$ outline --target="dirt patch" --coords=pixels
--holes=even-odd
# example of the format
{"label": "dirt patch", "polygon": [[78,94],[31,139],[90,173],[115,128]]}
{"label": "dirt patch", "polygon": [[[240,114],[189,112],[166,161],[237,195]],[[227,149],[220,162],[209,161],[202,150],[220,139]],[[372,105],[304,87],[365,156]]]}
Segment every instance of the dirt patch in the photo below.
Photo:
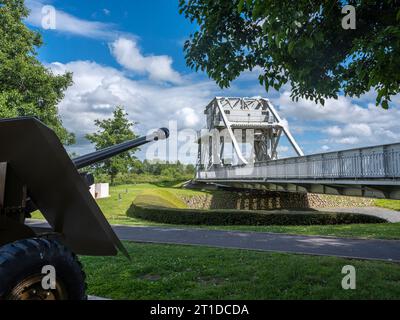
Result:
{"label": "dirt patch", "polygon": [[205,285],[211,285],[215,286],[223,284],[225,281],[224,279],[212,277],[210,276],[203,276],[201,277],[197,277],[198,282]]}
{"label": "dirt patch", "polygon": [[156,274],[145,274],[147,275],[139,276],[139,279],[147,280],[149,281],[153,281],[151,282],[157,281],[161,279],[161,276]]}

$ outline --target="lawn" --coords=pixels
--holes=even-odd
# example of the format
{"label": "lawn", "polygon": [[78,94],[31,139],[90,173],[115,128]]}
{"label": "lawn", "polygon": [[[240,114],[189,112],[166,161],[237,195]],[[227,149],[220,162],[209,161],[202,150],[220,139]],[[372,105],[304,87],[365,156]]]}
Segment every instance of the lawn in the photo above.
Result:
{"label": "lawn", "polygon": [[400,223],[383,223],[379,224],[360,224],[338,225],[322,225],[300,226],[199,226],[202,228],[206,228],[216,230],[235,230],[242,231],[263,232],[282,233],[304,235],[314,235],[329,236],[354,238],[373,239],[383,239],[396,240],[400,239]]}
{"label": "lawn", "polygon": [[[143,225],[155,225],[154,223],[134,218],[127,217],[126,212],[130,207],[136,196],[142,193],[150,195],[155,194],[165,199],[168,193],[185,196],[190,196],[207,193],[200,191],[196,191],[185,189],[181,189],[179,183],[157,184],[144,183],[142,184],[134,184],[114,186],[110,187],[110,197],[96,200],[108,221],[112,224]],[[32,218],[37,219],[44,219],[40,212],[36,212],[32,214]],[[177,202],[173,200],[172,205],[178,206]],[[184,203],[179,203],[180,208],[182,205]],[[164,202],[163,205],[166,206],[167,202]]]}
{"label": "lawn", "polygon": [[390,209],[400,211],[400,200],[395,200],[381,199],[377,199],[375,202],[375,204],[376,206]]}
{"label": "lawn", "polygon": [[[116,224],[143,225],[154,225],[154,223],[134,218],[127,217],[126,213],[135,199],[137,195],[142,194],[149,197],[150,202],[152,195],[156,195],[165,201],[161,205],[168,206],[168,193],[172,193],[173,195],[192,196],[198,194],[203,194],[204,192],[185,189],[181,189],[179,184],[158,185],[154,184],[138,184],[136,185],[123,185],[112,187],[110,189],[110,196],[111,197],[97,200],[99,205],[106,217],[111,223]],[[174,196],[170,204],[171,206],[184,207],[184,203],[180,201]]]}
{"label": "lawn", "polygon": [[[149,226],[163,224],[155,223],[135,218],[127,217],[126,213],[136,196],[143,193],[149,197],[149,201],[152,201],[152,195],[157,195],[164,200],[163,205],[168,206],[166,199],[169,193],[176,195],[187,196],[191,196],[208,193],[203,191],[180,189],[180,184],[138,184],[134,185],[121,185],[110,188],[110,197],[98,200],[98,203],[108,220],[112,224],[139,225]],[[308,235],[317,235],[347,237],[366,238],[393,239],[400,239],[400,223],[385,223],[383,224],[367,224],[312,226],[191,226],[197,228],[202,228],[226,230],[232,230],[264,232],[286,233]],[[393,209],[400,209],[400,201],[396,200],[377,200],[377,205]],[[182,206],[182,203],[177,204],[175,195],[171,205]],[[35,213],[32,218],[41,218],[40,213]],[[169,227],[176,227],[173,225],[163,225]]]}
{"label": "lawn", "polygon": [[[354,260],[341,258],[312,256],[214,248],[171,245],[141,244],[124,242],[132,258],[132,262],[120,255],[113,257],[81,257],[88,277],[88,293],[115,299],[317,299],[400,299],[400,265],[386,262]],[[343,290],[340,285],[344,275],[341,272],[343,265],[353,265],[356,270],[356,290]]]}

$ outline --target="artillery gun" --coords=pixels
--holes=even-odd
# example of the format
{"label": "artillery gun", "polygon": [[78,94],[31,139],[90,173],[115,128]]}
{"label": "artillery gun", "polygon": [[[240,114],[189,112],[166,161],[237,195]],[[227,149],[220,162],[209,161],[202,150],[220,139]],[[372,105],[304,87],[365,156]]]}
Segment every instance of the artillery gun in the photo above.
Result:
{"label": "artillery gun", "polygon": [[[53,131],[35,118],[0,119],[0,299],[21,300],[79,300],[86,299],[85,286],[85,275],[76,254],[99,256],[109,256],[116,255],[118,251],[128,254],[88,190],[94,179],[90,174],[79,173],[78,170],[93,164],[101,162],[121,153],[153,141],[167,139],[169,135],[168,129],[162,128],[147,136],[132,140],[73,159],[69,157],[63,146]],[[51,231],[41,234],[24,224],[25,220],[34,210],[40,210],[51,227]],[[43,285],[43,279],[50,267],[55,271],[55,281],[48,286]]]}

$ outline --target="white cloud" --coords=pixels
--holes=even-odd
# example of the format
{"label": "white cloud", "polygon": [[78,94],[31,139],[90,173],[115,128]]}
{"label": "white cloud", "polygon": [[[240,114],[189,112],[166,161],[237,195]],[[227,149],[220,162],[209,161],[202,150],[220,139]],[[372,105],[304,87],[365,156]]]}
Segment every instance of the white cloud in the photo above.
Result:
{"label": "white cloud", "polygon": [[[204,107],[216,96],[232,96],[236,95],[243,96],[247,95],[248,91],[243,84],[253,84],[256,79],[245,79],[238,88],[238,83],[234,83],[229,89],[222,91],[214,82],[197,75],[188,75],[181,83],[169,85],[168,86],[159,81],[133,80],[120,70],[89,61],[76,61],[65,64],[56,62],[47,65],[55,74],[62,74],[68,71],[73,73],[73,85],[66,90],[65,97],[59,105],[60,114],[66,128],[77,135],[77,144],[69,149],[79,154],[84,154],[92,150],[92,146],[84,139],[84,135],[95,131],[94,120],[109,118],[116,105],[123,105],[129,116],[130,121],[140,122],[135,131],[141,134],[146,134],[149,130],[161,127],[168,127],[171,121],[176,121],[178,130],[189,129],[199,130],[205,126]],[[184,157],[186,162],[189,158],[184,151],[179,157]],[[197,150],[195,148],[195,153],[192,157],[192,161],[195,161]],[[143,148],[142,157],[149,146]]]}
{"label": "white cloud", "polygon": [[340,136],[342,133],[342,129],[335,125],[335,126],[328,127],[326,130],[327,133],[332,136]]}
{"label": "white cloud", "polygon": [[376,115],[380,119],[385,119],[390,120],[394,114],[398,113],[399,109],[395,107],[387,111],[377,107],[369,101],[367,108],[361,106],[355,103],[353,103],[351,99],[340,95],[337,100],[333,99],[327,99],[324,106],[320,105],[316,105],[313,101],[301,99],[297,102],[293,102],[290,97],[290,92],[286,91],[277,99],[274,101],[281,106],[281,111],[287,116],[301,120],[313,121],[315,120],[332,121],[345,124],[354,122],[367,123],[373,122]]}
{"label": "white cloud", "polygon": [[174,71],[172,67],[172,58],[166,55],[156,56],[153,55],[149,56],[143,56],[138,47],[136,40],[121,37],[114,41],[110,46],[112,54],[120,65],[129,70],[141,73],[147,73],[152,80],[161,81],[168,81],[174,83],[180,83],[182,80],[178,72]]}
{"label": "white cloud", "polygon": [[365,139],[370,139],[373,135],[372,129],[371,129],[370,125],[363,123],[353,123],[340,127],[336,125],[329,127],[325,130],[327,134],[333,138],[329,140],[331,143],[348,144],[356,144]]}
{"label": "white cloud", "polygon": [[[191,128],[196,130],[204,127],[205,123],[203,112],[204,108],[214,96],[246,96],[247,91],[246,86],[235,84],[228,90],[222,91],[212,81],[196,79],[193,75],[189,76],[181,83],[167,86],[159,82],[151,82],[143,80],[132,80],[123,72],[111,67],[104,66],[88,61],[76,61],[65,64],[59,63],[52,63],[49,67],[56,73],[73,72],[74,84],[66,92],[65,97],[59,106],[61,116],[66,127],[77,134],[78,144],[72,150],[80,154],[90,151],[91,147],[88,142],[83,139],[84,134],[95,131],[94,120],[110,117],[115,106],[120,105],[124,106],[129,115],[131,121],[140,122],[136,130],[141,134],[145,134],[151,129],[169,125],[169,121],[176,120],[179,129]],[[396,109],[385,111],[370,105],[364,108],[354,104],[350,100],[340,97],[334,109],[328,105],[334,102],[327,102],[327,109],[323,110],[314,104],[301,101],[297,104],[287,100],[285,92],[281,97],[276,99],[275,104],[280,104],[279,111],[285,122],[289,122],[293,133],[302,147],[310,148],[307,153],[316,152],[366,145],[394,142],[400,141],[400,129],[397,123],[400,115],[400,111]],[[307,136],[307,128],[321,132],[322,136]],[[279,150],[281,156],[286,156],[287,148],[284,143]],[[303,126],[305,130],[299,132],[295,131],[298,126]],[[332,124],[327,126],[326,121]],[[326,133],[326,139],[322,138]]]}
{"label": "white cloud", "polygon": [[289,130],[290,130],[289,123],[287,119],[283,118],[281,120],[281,124],[286,128]]}
{"label": "white cloud", "polygon": [[[280,97],[272,99],[275,104],[279,105],[279,112],[288,120],[292,127],[308,128],[312,131],[320,131],[329,137],[321,141],[327,146],[336,149],[345,148],[349,145],[363,146],[396,142],[400,142],[400,127],[398,124],[400,117],[400,110],[399,106],[393,103],[392,108],[388,110],[376,107],[374,103],[375,95],[371,93],[365,95],[357,100],[342,96],[337,99],[327,99],[324,106],[316,104],[312,101],[301,99],[297,102],[293,102],[290,97],[290,93],[288,90],[281,93]],[[400,94],[392,98],[393,102],[398,101]]]}
{"label": "white cloud", "polygon": [[[63,32],[90,38],[103,39],[114,39],[119,34],[113,24],[106,23],[95,21],[89,21],[78,18],[56,8],[55,17],[55,31]],[[30,10],[30,14],[26,21],[30,25],[41,28],[44,15],[42,12],[43,7],[48,3],[37,0],[27,0],[26,5]]]}
{"label": "white cloud", "polygon": [[74,83],[66,92],[65,97],[59,105],[59,109],[65,126],[71,131],[76,133],[78,140],[78,145],[72,150],[80,154],[85,154],[90,146],[81,138],[87,133],[95,131],[94,120],[110,117],[116,105],[121,105],[125,107],[131,121],[139,122],[138,129],[141,134],[146,134],[148,130],[168,125],[170,120],[177,121],[178,129],[187,128],[200,129],[203,125],[203,110],[209,101],[219,90],[213,82],[207,81],[194,83],[190,82],[176,86],[166,86],[161,83],[135,80],[130,79],[122,72],[116,69],[88,61],[76,61],[65,64],[59,63],[53,63],[47,66],[55,73],[61,74],[67,71],[73,72]]}
{"label": "white cloud", "polygon": [[340,144],[345,144],[352,145],[356,144],[360,142],[359,138],[355,137],[345,137],[343,138],[338,139],[333,141]]}
{"label": "white cloud", "polygon": [[[87,148],[88,144],[82,138],[83,134],[94,130],[93,119],[109,117],[114,107],[119,104],[125,107],[133,121],[140,121],[140,131],[145,134],[147,129],[167,125],[168,120],[177,120],[180,127],[201,128],[204,122],[203,107],[215,96],[266,96],[277,105],[281,116],[290,126],[295,138],[300,138],[305,146],[324,151],[343,148],[349,145],[357,146],[396,142],[400,141],[400,128],[398,124],[400,117],[400,95],[392,96],[393,108],[386,110],[375,107],[375,92],[371,91],[356,100],[341,96],[336,100],[328,98],[324,107],[311,101],[300,99],[297,103],[290,100],[290,88],[286,85],[280,92],[274,91],[266,93],[262,86],[256,85],[259,69],[243,72],[240,81],[248,81],[247,85],[233,83],[230,88],[222,91],[210,80],[198,80],[200,76],[193,74],[182,76],[172,68],[172,57],[164,55],[147,55],[140,51],[136,37],[118,32],[115,25],[96,21],[83,20],[60,10],[56,10],[56,31],[86,37],[105,40],[110,43],[110,49],[117,62],[126,69],[150,78],[146,81],[132,80],[119,70],[87,61],[77,61],[66,64],[52,63],[50,69],[61,74],[67,70],[74,72],[74,85],[67,90],[66,96],[60,105],[60,111],[66,127],[77,134],[80,147]],[[32,11],[27,20],[28,24],[38,27],[42,27],[42,6],[52,2],[41,0],[27,0],[26,4]],[[317,133],[314,137],[308,136],[309,132]],[[318,141],[323,144],[321,148],[317,147]],[[162,82],[171,82],[168,86]],[[104,14],[109,14],[105,9]]]}
{"label": "white cloud", "polygon": [[372,130],[370,126],[370,125],[363,123],[354,123],[347,125],[344,130],[344,133],[353,134],[359,136],[368,137],[372,136]]}
{"label": "white cloud", "polygon": [[[205,123],[203,112],[204,108],[214,96],[249,96],[248,91],[255,80],[251,78],[248,83],[234,83],[231,88],[221,91],[211,80],[200,80],[194,75],[185,76],[185,81],[167,86],[160,81],[132,80],[123,72],[114,68],[100,65],[89,61],[76,61],[66,64],[54,63],[49,66],[55,73],[73,72],[74,85],[66,91],[66,96],[59,106],[61,116],[66,127],[77,134],[79,144],[72,150],[80,154],[88,152],[91,147],[83,138],[84,134],[95,131],[94,120],[108,118],[116,105],[124,105],[131,121],[140,122],[136,130],[141,134],[146,134],[148,130],[169,125],[169,121],[176,120],[179,129],[191,128],[196,130],[204,127]],[[372,104],[362,107],[343,97],[339,97],[338,101],[327,101],[325,109],[306,101],[293,102],[288,98],[288,93],[284,92],[281,96],[273,100],[285,122],[290,124],[291,130],[300,145],[307,153],[311,153],[360,146],[396,142],[400,141],[400,129],[398,125],[400,111],[397,107],[387,111],[377,108]],[[283,140],[279,150],[280,156],[289,156],[286,144]],[[309,136],[310,130],[317,134]]]}
{"label": "white cloud", "polygon": [[[136,36],[129,34],[124,34],[118,31],[113,24],[84,20],[69,14],[54,7],[55,10],[54,31],[62,32],[84,37],[106,40],[110,42],[109,46],[112,54],[120,65],[128,70],[148,76],[151,80],[160,81],[164,81],[172,83],[180,83],[182,79],[179,73],[174,70],[172,66],[173,61],[171,57],[166,55],[146,55],[142,54],[138,46]],[[28,0],[27,5],[30,10],[30,14],[26,21],[29,24],[41,28],[43,20],[50,13],[46,10],[42,12],[46,4],[40,0]],[[110,11],[107,9],[103,9],[104,14],[109,15]]]}
{"label": "white cloud", "polygon": [[184,107],[176,112],[177,117],[183,120],[183,123],[185,127],[187,127],[192,128],[199,124],[200,121],[198,112],[192,108],[188,107]]}

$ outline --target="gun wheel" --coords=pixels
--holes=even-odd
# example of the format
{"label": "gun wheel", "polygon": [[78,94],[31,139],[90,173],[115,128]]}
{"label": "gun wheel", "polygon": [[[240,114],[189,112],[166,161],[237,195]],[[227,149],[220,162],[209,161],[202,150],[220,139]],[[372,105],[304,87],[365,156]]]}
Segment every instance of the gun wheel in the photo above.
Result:
{"label": "gun wheel", "polygon": [[[85,276],[80,263],[75,254],[56,240],[52,240],[40,238],[33,238],[18,241],[4,246],[0,248],[0,299],[13,300],[82,300],[86,299],[85,288],[86,290]],[[55,272],[53,289],[43,284],[43,282],[48,283],[44,278],[49,273],[42,273],[45,266],[50,266],[54,267]]]}
{"label": "gun wheel", "polygon": [[56,288],[53,290],[47,290],[43,289],[42,284],[43,275],[39,274],[27,278],[23,280],[19,283],[12,289],[10,294],[7,296],[7,300],[66,300],[68,296],[64,286],[60,281],[56,282]]}

